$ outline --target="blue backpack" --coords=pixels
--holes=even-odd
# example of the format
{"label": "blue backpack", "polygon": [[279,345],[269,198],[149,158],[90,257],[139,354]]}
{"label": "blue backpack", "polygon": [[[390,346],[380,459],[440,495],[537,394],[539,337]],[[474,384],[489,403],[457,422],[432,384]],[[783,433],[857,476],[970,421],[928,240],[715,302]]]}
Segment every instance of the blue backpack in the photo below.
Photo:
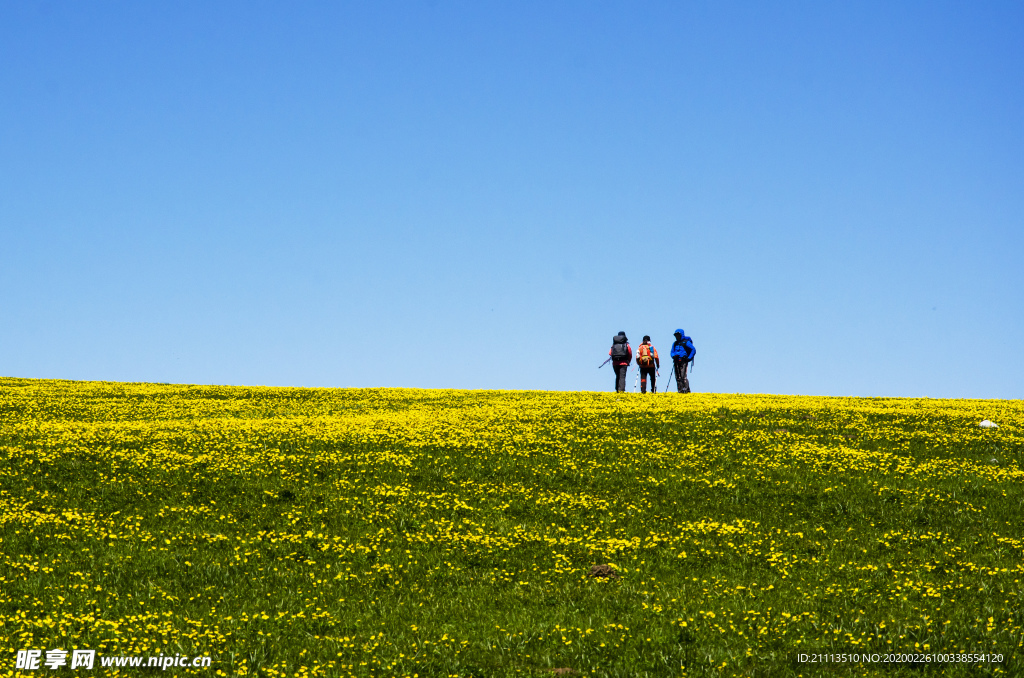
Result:
{"label": "blue backpack", "polygon": [[693,363],[696,351],[691,338],[684,336],[683,340],[686,351],[686,357],[689,362]]}
{"label": "blue backpack", "polygon": [[[678,348],[682,349],[683,356],[681,356],[686,362],[693,363],[696,352],[696,350],[690,337],[683,335],[682,339]],[[676,348],[677,348],[674,344],[672,353],[674,357],[677,353]]]}

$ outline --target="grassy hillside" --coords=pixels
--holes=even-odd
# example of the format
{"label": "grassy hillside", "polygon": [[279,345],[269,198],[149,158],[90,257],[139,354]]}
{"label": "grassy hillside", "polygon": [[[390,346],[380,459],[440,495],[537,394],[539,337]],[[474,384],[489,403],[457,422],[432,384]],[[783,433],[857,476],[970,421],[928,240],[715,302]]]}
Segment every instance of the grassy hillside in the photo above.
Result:
{"label": "grassy hillside", "polygon": [[[156,669],[100,667],[103,656],[210,655],[210,669],[171,668],[169,675],[360,676],[609,676],[1020,675],[1024,620],[1024,402],[710,395],[237,388],[0,379],[0,675],[68,674],[70,669],[17,672],[18,650],[96,649],[95,675],[147,675]],[[819,653],[859,655],[859,662],[801,663]],[[884,663],[889,653],[918,653],[921,663]],[[976,424],[987,417],[1001,426],[987,431]]]}

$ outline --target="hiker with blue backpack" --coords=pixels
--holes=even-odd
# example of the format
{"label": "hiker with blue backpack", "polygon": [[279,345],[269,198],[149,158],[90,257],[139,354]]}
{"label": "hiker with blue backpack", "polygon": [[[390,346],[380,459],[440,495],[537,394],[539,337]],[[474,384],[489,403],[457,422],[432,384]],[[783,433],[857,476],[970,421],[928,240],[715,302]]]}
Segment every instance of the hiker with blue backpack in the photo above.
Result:
{"label": "hiker with blue backpack", "polygon": [[670,354],[673,360],[678,393],[690,393],[690,388],[687,375],[687,367],[692,364],[696,352],[691,338],[685,335],[685,333],[682,329],[678,329],[674,332],[676,340],[673,344]]}

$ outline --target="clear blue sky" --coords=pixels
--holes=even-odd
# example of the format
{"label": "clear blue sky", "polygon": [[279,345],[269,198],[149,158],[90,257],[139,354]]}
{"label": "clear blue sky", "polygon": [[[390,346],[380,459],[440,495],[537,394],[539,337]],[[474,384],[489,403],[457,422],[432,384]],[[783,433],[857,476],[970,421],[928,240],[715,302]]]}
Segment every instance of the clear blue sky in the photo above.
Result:
{"label": "clear blue sky", "polygon": [[0,375],[25,377],[232,384],[611,390],[612,374],[600,365],[617,330],[625,330],[635,346],[646,332],[666,355],[676,327],[685,328],[698,347],[693,390],[838,395],[1022,398],[1024,389],[1024,5],[1019,2],[694,3],[492,2],[321,3],[205,2],[1,2],[0,15]]}

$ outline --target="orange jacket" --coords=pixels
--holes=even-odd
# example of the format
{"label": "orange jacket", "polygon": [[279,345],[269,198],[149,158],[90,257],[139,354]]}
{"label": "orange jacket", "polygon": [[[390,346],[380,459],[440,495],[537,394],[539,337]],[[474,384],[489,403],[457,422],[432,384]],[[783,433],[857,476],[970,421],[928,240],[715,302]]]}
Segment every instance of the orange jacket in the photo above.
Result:
{"label": "orange jacket", "polygon": [[660,360],[656,348],[647,341],[638,346],[636,357],[638,365],[644,367],[649,367],[652,361],[657,368],[660,368]]}

